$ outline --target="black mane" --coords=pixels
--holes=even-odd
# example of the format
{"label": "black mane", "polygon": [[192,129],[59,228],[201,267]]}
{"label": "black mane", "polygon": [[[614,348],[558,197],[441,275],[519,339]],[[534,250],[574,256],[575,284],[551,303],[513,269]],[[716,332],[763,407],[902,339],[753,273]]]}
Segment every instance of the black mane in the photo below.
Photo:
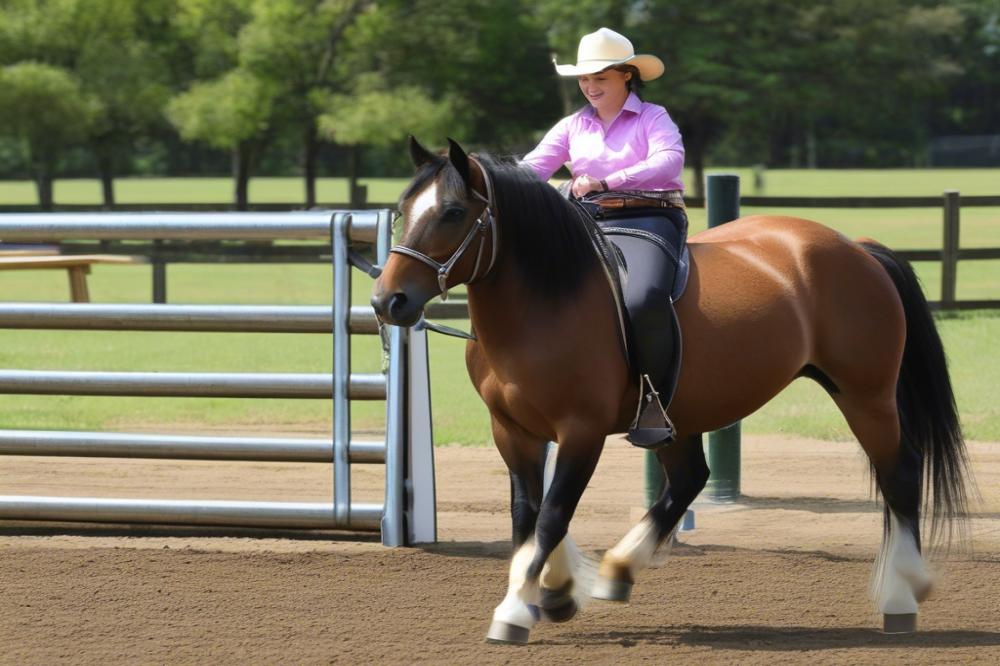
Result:
{"label": "black mane", "polygon": [[592,238],[596,225],[587,213],[561,195],[555,188],[540,180],[534,172],[510,159],[502,159],[486,154],[476,154],[476,158],[491,178],[493,188],[494,210],[500,229],[500,262],[513,266],[532,294],[540,299],[554,301],[571,296],[579,290],[590,272],[599,266]]}
{"label": "black mane", "polygon": [[[599,266],[592,238],[596,225],[590,216],[578,206],[567,200],[553,187],[539,179],[533,171],[509,158],[500,158],[486,154],[478,154],[474,156],[492,179],[494,212],[499,226],[500,250],[497,261],[498,265],[509,265],[516,271],[532,296],[553,303],[577,293],[590,272]],[[432,156],[419,170],[400,198],[400,205],[438,177],[443,198],[459,200],[469,196],[466,186],[458,172],[445,156]]]}

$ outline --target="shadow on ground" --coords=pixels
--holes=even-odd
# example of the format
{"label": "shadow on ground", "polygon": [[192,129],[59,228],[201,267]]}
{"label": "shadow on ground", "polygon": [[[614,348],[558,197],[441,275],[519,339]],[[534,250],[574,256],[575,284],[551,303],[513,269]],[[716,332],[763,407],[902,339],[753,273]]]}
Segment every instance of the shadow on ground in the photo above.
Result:
{"label": "shadow on ground", "polygon": [[870,628],[839,628],[740,626],[708,626],[682,625],[674,627],[640,627],[627,631],[612,631],[604,633],[584,632],[568,634],[557,640],[545,641],[551,644],[605,645],[618,644],[627,647],[640,644],[701,646],[720,650],[799,651],[862,648],[939,647],[1000,646],[1000,632],[953,630],[920,631],[912,634],[887,635]]}

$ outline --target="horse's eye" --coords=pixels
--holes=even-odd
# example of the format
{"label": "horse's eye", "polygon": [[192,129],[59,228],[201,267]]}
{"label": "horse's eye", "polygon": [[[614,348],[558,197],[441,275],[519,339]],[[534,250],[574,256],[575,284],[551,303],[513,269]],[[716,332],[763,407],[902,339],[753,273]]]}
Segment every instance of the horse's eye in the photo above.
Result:
{"label": "horse's eye", "polygon": [[451,222],[463,220],[466,212],[464,208],[452,206],[445,209],[442,215],[442,220]]}

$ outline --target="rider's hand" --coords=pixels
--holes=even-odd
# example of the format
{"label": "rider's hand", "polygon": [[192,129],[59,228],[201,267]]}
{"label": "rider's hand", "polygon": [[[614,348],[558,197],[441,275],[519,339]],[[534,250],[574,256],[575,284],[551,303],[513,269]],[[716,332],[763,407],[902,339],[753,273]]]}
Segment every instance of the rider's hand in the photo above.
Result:
{"label": "rider's hand", "polygon": [[571,189],[573,196],[579,198],[590,192],[595,191],[601,192],[604,188],[599,180],[587,175],[581,175],[574,180]]}

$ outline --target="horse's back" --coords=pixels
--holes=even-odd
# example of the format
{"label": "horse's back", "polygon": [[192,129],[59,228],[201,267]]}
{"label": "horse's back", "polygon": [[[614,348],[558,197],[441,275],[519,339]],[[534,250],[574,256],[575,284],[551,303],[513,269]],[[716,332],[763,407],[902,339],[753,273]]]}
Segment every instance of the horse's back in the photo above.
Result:
{"label": "horse's back", "polygon": [[[695,235],[690,239],[691,275],[687,289],[676,305],[685,342],[680,381],[674,404],[683,427],[693,432],[717,427],[755,411],[808,367],[836,366],[839,359],[865,345],[869,354],[896,354],[903,325],[898,295],[886,272],[859,245],[820,223],[792,217],[759,215],[743,218]],[[757,386],[757,391],[744,390],[747,385]],[[887,334],[872,331],[885,326]]]}

